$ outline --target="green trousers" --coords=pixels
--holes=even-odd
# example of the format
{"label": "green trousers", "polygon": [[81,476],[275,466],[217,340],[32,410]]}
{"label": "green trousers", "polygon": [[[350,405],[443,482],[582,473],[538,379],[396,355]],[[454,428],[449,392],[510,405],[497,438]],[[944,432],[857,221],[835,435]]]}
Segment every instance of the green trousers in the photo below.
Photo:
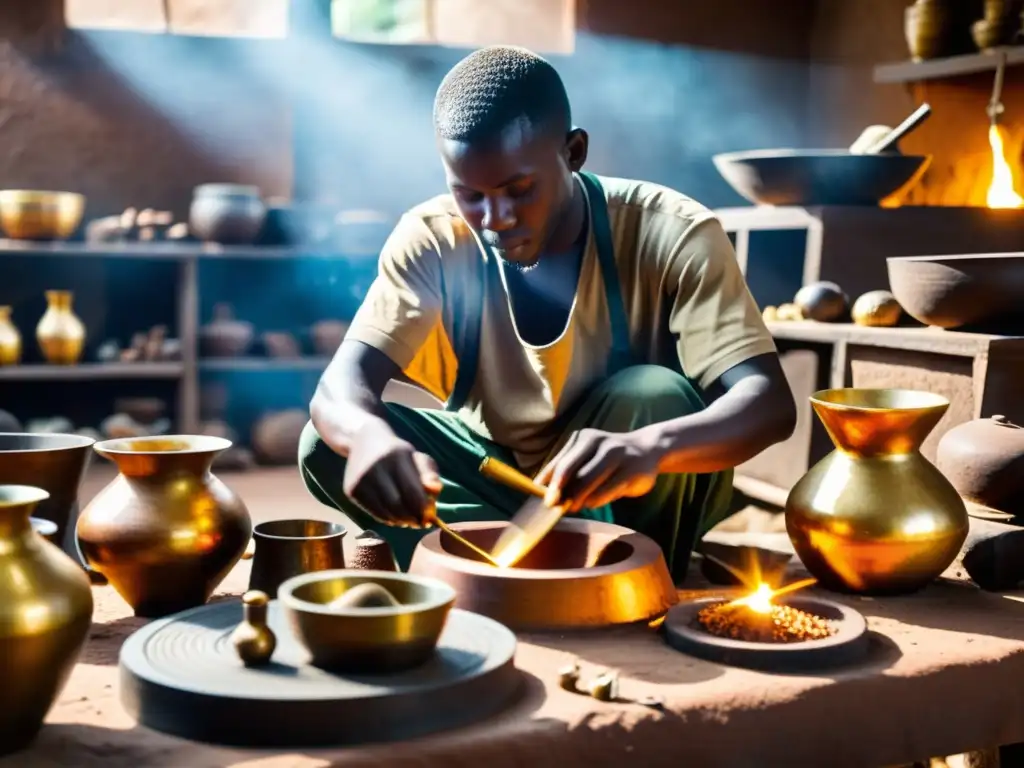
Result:
{"label": "green trousers", "polygon": [[[507,519],[521,507],[526,497],[482,476],[477,469],[486,455],[516,466],[510,451],[477,435],[465,426],[455,413],[438,410],[420,410],[388,403],[386,418],[396,434],[436,461],[444,486],[437,500],[437,512],[446,523]],[[581,512],[581,517],[619,524],[649,536],[661,546],[674,579],[678,582],[684,577],[696,539],[727,516],[732,489],[732,470],[713,474],[663,474],[646,496],[620,500],[610,505]],[[626,368],[598,385],[566,416],[561,440],[582,428],[593,428],[613,432],[627,432],[704,409],[700,396],[682,375],[661,366],[645,365]],[[331,451],[309,423],[303,433],[299,451],[299,464],[306,487],[321,503],[344,512],[361,527],[373,529],[390,543],[400,568],[407,569],[416,544],[427,531],[387,527],[375,520],[343,493],[344,458]]]}

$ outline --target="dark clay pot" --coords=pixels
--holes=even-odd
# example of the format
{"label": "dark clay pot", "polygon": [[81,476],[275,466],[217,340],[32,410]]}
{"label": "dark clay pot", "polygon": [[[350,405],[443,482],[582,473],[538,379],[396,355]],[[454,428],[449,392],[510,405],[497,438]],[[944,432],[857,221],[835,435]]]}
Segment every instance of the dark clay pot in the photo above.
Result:
{"label": "dark clay pot", "polygon": [[821,281],[803,287],[795,295],[794,302],[801,310],[805,318],[822,322],[835,322],[845,319],[848,311],[849,303],[848,297],[836,283]]}
{"label": "dark clay pot", "polygon": [[974,420],[954,427],[943,436],[937,447],[936,464],[958,491],[967,501],[1001,512],[1014,515],[1024,515],[1024,429],[1008,420],[1005,416],[998,415],[987,418]]}

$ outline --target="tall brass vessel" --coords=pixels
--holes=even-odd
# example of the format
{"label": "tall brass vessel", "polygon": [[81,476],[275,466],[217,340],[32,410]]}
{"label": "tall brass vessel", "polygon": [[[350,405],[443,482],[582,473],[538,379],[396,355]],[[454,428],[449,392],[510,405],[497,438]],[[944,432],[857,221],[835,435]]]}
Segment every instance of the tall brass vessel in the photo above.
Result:
{"label": "tall brass vessel", "polygon": [[0,307],[0,366],[7,365],[15,365],[20,362],[22,349],[22,340],[21,335],[11,318],[12,307],[4,305]]}
{"label": "tall brass vessel", "polygon": [[36,506],[48,498],[47,491],[30,486],[0,485],[0,754],[7,754],[28,746],[39,732],[46,714],[64,686],[88,635],[93,611],[93,600],[88,577],[74,561],[34,531],[29,517]]}
{"label": "tall brass vessel", "polygon": [[209,470],[216,456],[232,445],[229,440],[207,436],[176,435],[157,438],[108,439],[95,445],[96,453],[115,462],[120,473],[80,514],[77,530],[79,545],[89,565],[103,574],[139,617],[159,617],[204,604],[244,552],[253,532],[250,517],[242,500]]}
{"label": "tall brass vessel", "polygon": [[36,332],[37,341],[44,357],[49,363],[57,365],[72,365],[77,363],[82,355],[85,339],[85,326],[73,311],[73,293],[69,291],[52,290],[45,293],[48,307],[37,325]]}
{"label": "tall brass vessel", "polygon": [[914,390],[849,388],[821,391],[812,396],[811,404],[837,448],[808,471],[792,489],[787,499],[785,515],[788,534],[801,561],[823,586],[839,591],[866,594],[895,594],[916,591],[935,579],[953,562],[968,534],[968,517],[963,500],[939,470],[920,454],[920,446],[948,409],[949,401],[938,395]]}

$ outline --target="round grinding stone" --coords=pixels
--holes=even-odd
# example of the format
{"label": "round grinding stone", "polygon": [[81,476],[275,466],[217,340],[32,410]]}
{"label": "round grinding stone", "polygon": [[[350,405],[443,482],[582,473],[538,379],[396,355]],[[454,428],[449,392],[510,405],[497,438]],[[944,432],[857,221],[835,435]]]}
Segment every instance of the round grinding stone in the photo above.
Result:
{"label": "round grinding stone", "polygon": [[294,638],[277,600],[269,603],[268,622],[277,637],[277,648],[268,666],[244,668],[229,638],[242,617],[242,607],[238,600],[199,607],[152,623],[137,631],[124,643],[120,656],[121,699],[126,710],[144,726],[189,739],[230,746],[291,748],[350,745],[407,739],[480,721],[504,709],[516,699],[523,679],[512,663],[517,641],[511,631],[491,619],[461,610],[452,610],[433,659],[417,669],[391,675],[337,676],[308,665],[308,651]]}
{"label": "round grinding stone", "polygon": [[820,597],[795,596],[779,602],[831,621],[837,630],[832,636],[822,639],[788,643],[758,643],[719,637],[708,632],[699,624],[697,616],[701,609],[724,601],[721,596],[698,599],[679,604],[669,611],[663,624],[664,637],[670,646],[684,653],[713,662],[771,672],[806,672],[857,662],[867,654],[870,645],[866,622],[862,615],[848,606]]}

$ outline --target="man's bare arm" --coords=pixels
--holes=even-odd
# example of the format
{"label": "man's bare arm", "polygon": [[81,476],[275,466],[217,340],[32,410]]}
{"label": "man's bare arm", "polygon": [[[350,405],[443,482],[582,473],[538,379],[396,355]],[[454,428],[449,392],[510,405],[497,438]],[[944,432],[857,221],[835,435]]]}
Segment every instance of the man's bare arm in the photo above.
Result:
{"label": "man's bare arm", "polygon": [[310,407],[312,423],[323,441],[339,455],[348,456],[355,435],[359,434],[371,420],[378,424],[384,420],[384,407],[381,396],[389,381],[403,378],[400,367],[382,352],[361,342],[346,340],[341,345],[321,378]]}

